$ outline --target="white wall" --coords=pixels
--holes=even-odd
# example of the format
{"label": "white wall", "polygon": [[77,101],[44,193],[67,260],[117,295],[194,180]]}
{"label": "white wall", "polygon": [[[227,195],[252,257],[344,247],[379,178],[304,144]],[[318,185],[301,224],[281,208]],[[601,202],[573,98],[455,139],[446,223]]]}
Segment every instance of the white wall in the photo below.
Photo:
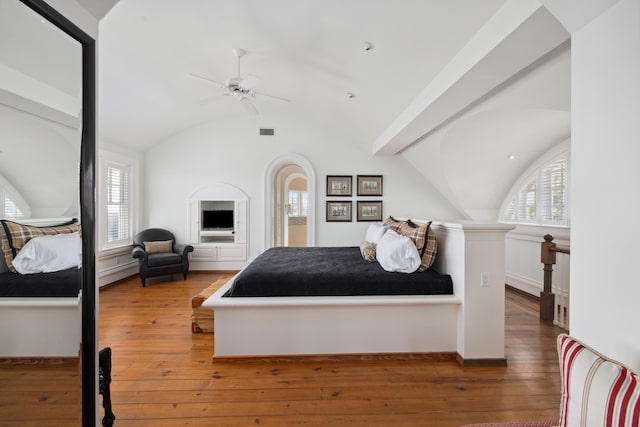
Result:
{"label": "white wall", "polygon": [[571,333],[609,356],[620,360],[636,370],[640,370],[640,341],[638,337],[640,289],[637,266],[640,255],[640,231],[635,214],[640,207],[640,168],[638,164],[640,153],[640,3],[636,0],[622,0],[573,34],[572,45],[572,183]]}
{"label": "white wall", "polygon": [[[143,186],[144,190],[143,227],[165,227],[173,231],[180,240],[188,239],[186,196],[199,186],[221,182],[237,186],[249,196],[249,228],[250,256],[264,249],[264,178],[267,167],[272,160],[286,153],[297,153],[308,159],[316,172],[316,245],[359,245],[362,241],[368,224],[355,222],[347,223],[325,223],[326,174],[353,175],[362,174],[383,174],[383,197],[366,200],[383,200],[383,214],[426,219],[458,219],[460,215],[415,169],[400,156],[379,158],[348,143],[345,136],[321,126],[280,117],[243,116],[225,121],[206,124],[184,131],[155,146],[145,153]],[[267,121],[275,130],[275,136],[258,136],[258,129]],[[354,192],[353,205],[359,199]]]}
{"label": "white wall", "polygon": [[0,141],[5,141],[0,158],[0,173],[16,190],[30,208],[31,218],[49,218],[65,216],[79,217],[79,186],[78,167],[80,159],[80,136],[78,130],[24,112],[5,105],[0,104]]}

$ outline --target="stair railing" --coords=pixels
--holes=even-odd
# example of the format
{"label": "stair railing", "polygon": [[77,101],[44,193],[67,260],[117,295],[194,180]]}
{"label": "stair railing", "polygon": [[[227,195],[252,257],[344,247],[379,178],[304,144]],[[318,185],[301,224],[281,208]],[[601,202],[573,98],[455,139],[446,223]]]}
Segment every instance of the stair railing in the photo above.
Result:
{"label": "stair railing", "polygon": [[[543,283],[543,290],[540,294],[540,319],[544,321],[553,322],[557,311],[556,307],[555,298],[552,287],[552,281],[553,265],[556,264],[556,253],[570,254],[570,248],[557,246],[553,241],[553,236],[549,234],[544,236],[544,242],[541,243],[541,261],[543,265],[544,276]],[[563,304],[562,310],[566,310]],[[563,315],[567,313],[557,313]]]}

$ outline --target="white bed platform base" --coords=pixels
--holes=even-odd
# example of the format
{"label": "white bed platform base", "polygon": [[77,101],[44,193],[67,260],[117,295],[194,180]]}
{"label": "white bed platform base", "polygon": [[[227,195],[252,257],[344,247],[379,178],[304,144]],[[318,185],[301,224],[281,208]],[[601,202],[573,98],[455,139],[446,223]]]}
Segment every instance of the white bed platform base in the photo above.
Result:
{"label": "white bed platform base", "polygon": [[81,338],[81,294],[77,297],[46,298],[26,297],[14,297],[0,298],[0,358],[40,358],[79,357]]}
{"label": "white bed platform base", "polygon": [[202,304],[215,311],[214,358],[352,354],[419,353],[454,353],[461,363],[505,363],[504,337],[505,234],[514,227],[503,224],[488,224],[435,222],[431,225],[438,238],[438,254],[434,267],[436,271],[452,275],[455,295],[410,296],[287,297],[249,298],[222,298],[232,283],[232,279]]}
{"label": "white bed platform base", "polygon": [[[38,358],[79,357],[81,338],[81,291],[77,297],[0,297],[0,358]],[[38,226],[50,226],[70,221],[72,217],[58,217],[54,218],[30,218],[16,221],[24,224]]]}

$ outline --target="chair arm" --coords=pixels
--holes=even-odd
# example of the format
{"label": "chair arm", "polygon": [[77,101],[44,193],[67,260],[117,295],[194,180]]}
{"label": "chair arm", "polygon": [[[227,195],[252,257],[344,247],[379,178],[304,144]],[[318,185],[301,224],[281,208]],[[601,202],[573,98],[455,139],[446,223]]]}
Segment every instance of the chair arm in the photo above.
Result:
{"label": "chair arm", "polygon": [[194,247],[192,245],[175,243],[174,246],[174,252],[183,255],[181,256],[186,256],[188,252],[192,252],[194,251]]}
{"label": "chair arm", "polygon": [[140,246],[135,246],[132,251],[132,257],[135,258],[142,259],[146,257],[147,255],[144,249]]}

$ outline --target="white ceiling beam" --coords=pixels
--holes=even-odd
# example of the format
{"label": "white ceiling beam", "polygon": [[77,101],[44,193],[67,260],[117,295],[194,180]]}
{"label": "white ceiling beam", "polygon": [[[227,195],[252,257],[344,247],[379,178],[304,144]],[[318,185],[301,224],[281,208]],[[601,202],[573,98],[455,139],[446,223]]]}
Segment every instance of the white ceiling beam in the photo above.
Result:
{"label": "white ceiling beam", "polygon": [[81,97],[75,98],[55,88],[4,65],[0,64],[0,103],[25,112],[75,128],[80,127]]}
{"label": "white ceiling beam", "polygon": [[380,136],[373,144],[373,155],[392,155],[398,153],[434,130],[465,108],[570,38],[569,34],[547,9],[536,0],[509,0],[481,29]]}

